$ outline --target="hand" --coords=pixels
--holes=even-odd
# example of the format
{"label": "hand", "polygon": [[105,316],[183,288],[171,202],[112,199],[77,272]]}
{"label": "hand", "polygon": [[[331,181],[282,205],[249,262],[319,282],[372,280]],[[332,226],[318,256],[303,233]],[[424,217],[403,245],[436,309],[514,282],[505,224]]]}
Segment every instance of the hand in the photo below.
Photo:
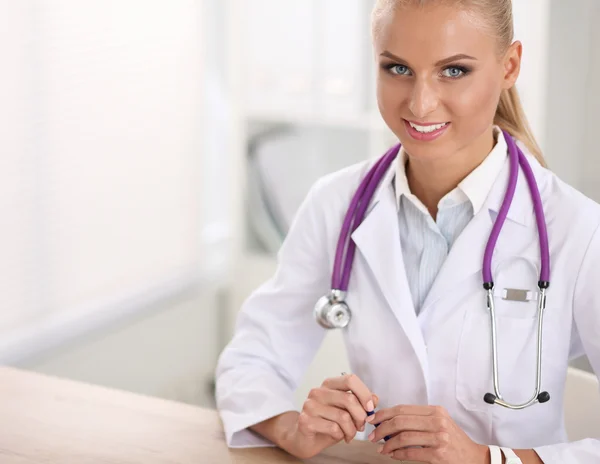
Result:
{"label": "hand", "polygon": [[466,434],[452,419],[444,408],[437,406],[423,406],[401,405],[378,411],[373,417],[372,424],[380,424],[369,437],[370,441],[377,442],[386,436],[390,436],[389,440],[380,447],[380,453],[396,460],[402,460],[422,462],[432,464],[461,464],[465,463],[482,464],[488,462],[488,447],[473,442]]}
{"label": "hand", "polygon": [[350,374],[326,379],[320,387],[311,390],[299,416],[295,424],[285,437],[281,446],[293,455],[302,459],[307,459],[315,456],[325,449],[343,440],[349,443],[354,437],[358,431],[364,431],[365,422],[371,422],[374,416],[367,416],[366,412],[374,410],[379,400],[356,375]]}

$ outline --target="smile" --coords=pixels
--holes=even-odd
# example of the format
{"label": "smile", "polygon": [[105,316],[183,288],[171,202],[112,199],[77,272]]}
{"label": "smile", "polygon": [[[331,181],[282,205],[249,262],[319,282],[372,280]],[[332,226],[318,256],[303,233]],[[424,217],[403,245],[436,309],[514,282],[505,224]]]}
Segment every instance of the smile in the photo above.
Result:
{"label": "smile", "polygon": [[441,129],[447,125],[448,125],[448,122],[444,123],[428,125],[419,125],[409,121],[410,126],[416,130],[421,133],[430,133]]}
{"label": "smile", "polygon": [[436,140],[445,133],[451,124],[450,122],[426,124],[411,122],[413,121],[404,120],[408,134],[415,140],[422,142],[426,142]]}

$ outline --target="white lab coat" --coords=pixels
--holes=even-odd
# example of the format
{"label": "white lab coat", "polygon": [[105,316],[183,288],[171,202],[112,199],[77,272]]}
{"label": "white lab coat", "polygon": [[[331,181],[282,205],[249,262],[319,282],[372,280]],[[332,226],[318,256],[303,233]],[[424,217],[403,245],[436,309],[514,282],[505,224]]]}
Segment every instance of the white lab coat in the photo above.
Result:
{"label": "white lab coat", "polygon": [[[470,437],[478,443],[523,448],[535,448],[545,463],[600,462],[600,442],[592,439],[568,443],[563,422],[563,393],[569,360],[586,353],[597,375],[600,371],[600,267],[595,262],[600,260],[600,206],[558,179],[527,154],[541,193],[548,230],[551,258],[551,277],[544,323],[542,388],[551,394],[551,401],[515,411],[483,402],[485,392],[493,392],[489,314],[486,308],[481,272],[484,249],[505,192],[508,176],[508,158],[484,205],[456,241],[417,317],[406,278],[399,238],[397,209],[393,185],[394,169],[390,169],[376,193],[365,218],[352,236],[357,246],[347,301],[353,313],[353,320],[343,333],[351,369],[380,397],[380,408],[403,404],[442,405]],[[362,162],[321,179],[313,187],[301,207],[281,249],[276,275],[252,294],[241,309],[234,338],[221,355],[217,369],[217,403],[224,425],[228,444],[232,447],[264,446],[270,443],[247,430],[249,426],[294,408],[293,393],[319,347],[326,331],[316,324],[312,313],[315,302],[329,290],[337,239],[350,199],[372,162]],[[492,269],[498,294],[496,298],[501,393],[510,403],[528,400],[534,389],[537,311],[536,301],[519,302],[503,300],[500,293],[506,288],[537,290],[540,258],[538,235],[531,198],[524,175],[520,170],[515,197],[493,255]]]}

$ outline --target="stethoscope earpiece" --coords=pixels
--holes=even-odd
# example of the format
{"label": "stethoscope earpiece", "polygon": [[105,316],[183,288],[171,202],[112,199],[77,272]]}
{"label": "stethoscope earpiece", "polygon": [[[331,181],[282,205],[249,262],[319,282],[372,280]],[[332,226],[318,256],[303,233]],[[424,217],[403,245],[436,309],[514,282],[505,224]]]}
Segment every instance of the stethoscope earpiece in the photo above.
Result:
{"label": "stethoscope earpiece", "polygon": [[495,404],[496,400],[496,396],[494,394],[490,393],[486,393],[484,396],[484,401],[487,403],[492,405]]}
{"label": "stethoscope earpiece", "polygon": [[550,400],[550,394],[546,391],[544,391],[539,394],[537,398],[539,403],[544,403]]}
{"label": "stethoscope earpiece", "polygon": [[489,404],[493,405],[497,403],[510,409],[522,409],[528,406],[533,403],[538,402],[542,404],[548,402],[550,399],[550,394],[546,391],[539,393],[536,397],[529,402],[522,405],[516,406],[511,405],[501,400],[498,400],[497,396],[492,393],[486,393],[484,396],[484,401]]}

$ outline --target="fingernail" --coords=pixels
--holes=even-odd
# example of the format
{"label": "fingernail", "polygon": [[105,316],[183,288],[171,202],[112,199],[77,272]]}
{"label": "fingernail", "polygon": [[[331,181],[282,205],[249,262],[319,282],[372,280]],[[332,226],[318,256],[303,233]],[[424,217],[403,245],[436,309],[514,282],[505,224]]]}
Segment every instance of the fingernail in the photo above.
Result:
{"label": "fingernail", "polygon": [[374,410],[374,404],[372,400],[368,400],[370,401],[367,404],[367,411],[370,412]]}
{"label": "fingernail", "polygon": [[373,440],[375,436],[375,432],[372,432],[368,437],[368,438],[371,442]]}
{"label": "fingernail", "polygon": [[382,453],[384,446],[385,445],[380,445],[378,448],[378,453]]}

